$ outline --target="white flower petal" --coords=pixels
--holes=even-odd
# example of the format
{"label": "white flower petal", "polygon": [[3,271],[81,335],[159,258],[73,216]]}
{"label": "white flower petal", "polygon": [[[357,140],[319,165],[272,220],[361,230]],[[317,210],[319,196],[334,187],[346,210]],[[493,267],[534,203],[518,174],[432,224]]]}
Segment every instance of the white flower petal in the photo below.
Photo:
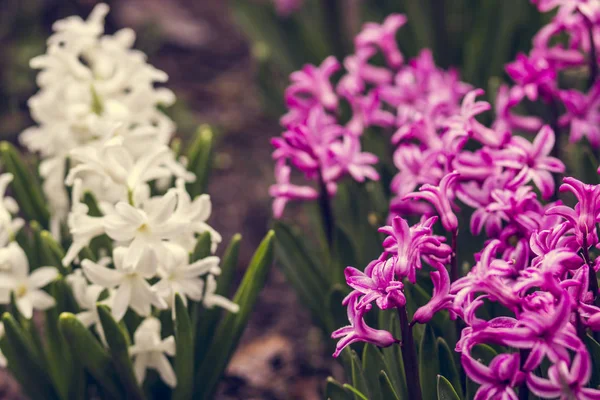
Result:
{"label": "white flower petal", "polygon": [[59,275],[58,270],[54,267],[40,267],[32,272],[28,279],[29,285],[32,288],[43,288],[55,279]]}

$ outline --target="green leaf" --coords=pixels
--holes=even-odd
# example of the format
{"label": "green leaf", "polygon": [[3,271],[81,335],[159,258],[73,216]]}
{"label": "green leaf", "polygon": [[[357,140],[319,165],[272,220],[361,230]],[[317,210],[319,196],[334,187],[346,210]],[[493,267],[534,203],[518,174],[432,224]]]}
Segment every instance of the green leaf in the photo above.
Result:
{"label": "green leaf", "polygon": [[[196,331],[196,339],[195,350],[196,354],[195,361],[197,363],[204,358],[205,354],[217,328],[219,320],[225,311],[222,308],[216,307],[212,309],[202,309],[201,316],[198,320],[199,324],[195,325]],[[222,272],[217,278],[217,288],[215,294],[227,297],[229,295],[237,267],[239,251],[241,240],[241,235],[235,234],[223,255],[220,266]],[[199,310],[200,304],[196,304],[195,310]]]}
{"label": "green leaf", "polygon": [[356,388],[351,385],[347,384],[344,384],[343,387],[344,388],[350,391],[354,394],[354,398],[357,400],[369,400],[368,397]]}
{"label": "green leaf", "polygon": [[193,398],[211,398],[219,379],[229,360],[243,332],[259,294],[266,280],[273,261],[274,243],[275,234],[271,230],[263,240],[256,251],[244,276],[241,284],[233,300],[240,308],[237,314],[231,313],[227,314],[220,323],[206,356],[201,362],[197,375]]}
{"label": "green leaf", "polygon": [[437,381],[437,400],[460,400],[460,398],[452,385],[444,376],[438,374]]}
{"label": "green leaf", "polygon": [[325,400],[352,400],[353,396],[348,393],[341,384],[331,377],[328,377],[327,380],[325,392]]}
{"label": "green leaf", "polygon": [[129,355],[129,338],[123,327],[113,317],[108,307],[103,305],[98,305],[97,307],[99,318],[105,334],[105,336],[115,368],[127,393],[127,397],[132,399],[141,400],[145,397],[134,373],[131,359]]}
{"label": "green leaf", "polygon": [[[361,392],[359,393],[364,393],[367,398],[369,398],[369,392],[368,387],[362,366],[361,365],[359,357],[355,351],[351,351],[351,360],[352,382],[353,386]],[[359,399],[355,392],[355,399]]]}
{"label": "green leaf", "polygon": [[330,266],[332,281],[334,283],[346,284],[344,271],[347,266],[356,266],[357,260],[354,251],[354,246],[348,236],[341,227],[336,227],[334,234],[333,245],[331,256],[331,261]]}
{"label": "green leaf", "polygon": [[193,391],[194,367],[194,340],[192,323],[186,307],[180,295],[176,293],[175,300],[175,308],[176,312],[175,327],[176,353],[174,368],[177,378],[177,385],[172,394],[172,399],[177,400],[190,399]]}
{"label": "green leaf", "polygon": [[5,172],[13,173],[12,187],[14,191],[14,196],[20,208],[27,220],[37,220],[43,227],[47,228],[49,223],[49,213],[42,195],[39,184],[32,174],[31,174],[23,161],[21,156],[14,146],[7,142],[0,142],[0,159],[4,167]]}
{"label": "green leaf", "polygon": [[45,327],[46,339],[46,346],[45,351],[49,372],[62,399],[68,399],[70,390],[77,389],[77,380],[84,379],[80,371],[75,369],[75,366],[69,346],[61,332],[59,326],[59,314],[66,309],[68,301],[66,291],[70,290],[63,278],[58,278],[49,285],[49,292],[56,301],[56,306],[46,311],[46,323]]}
{"label": "green leaf", "polygon": [[372,399],[385,399],[382,395],[379,376],[379,372],[384,371],[386,368],[384,359],[382,354],[377,347],[372,344],[366,343],[362,355],[362,366],[367,385]]}
{"label": "green leaf", "polygon": [[395,391],[393,386],[390,380],[385,371],[379,371],[379,383],[381,388],[382,396],[383,400],[400,400],[400,399]]}
{"label": "green leaf", "polygon": [[211,255],[212,237],[210,232],[203,232],[198,238],[191,256],[191,262],[197,261],[207,257]]}
{"label": "green leaf", "polygon": [[28,336],[9,313],[4,313],[2,320],[5,331],[5,345],[2,349],[7,359],[9,367],[20,380],[23,387],[33,399],[59,399],[60,397],[53,384],[50,376],[48,375],[46,367]]}
{"label": "green leaf", "polygon": [[124,398],[123,393],[119,383],[119,379],[113,366],[110,355],[88,329],[71,313],[62,313],[59,318],[59,325],[60,329],[71,349],[72,353],[99,385],[103,393],[109,398]]}
{"label": "green leaf", "polygon": [[42,262],[42,265],[53,266],[57,268],[62,275],[67,276],[71,271],[71,266],[64,267],[62,263],[62,258],[64,258],[65,253],[61,246],[57,243],[50,232],[46,230],[42,230],[40,233],[40,258]]}
{"label": "green leaf", "polygon": [[331,320],[331,316],[323,306],[326,302],[325,295],[329,292],[330,284],[323,272],[313,261],[309,255],[309,251],[299,236],[294,233],[290,227],[280,221],[276,221],[274,225],[277,239],[277,264],[285,275],[287,280],[294,288],[298,296],[301,303],[307,306],[323,330],[328,334],[336,328]]}
{"label": "green leaf", "polygon": [[425,331],[420,344],[419,353],[419,370],[421,387],[423,396],[423,400],[437,400],[436,385],[437,377],[440,371],[440,368],[435,335],[433,329],[430,325],[426,325]]}
{"label": "green leaf", "polygon": [[[386,371],[388,376],[394,387],[395,391],[399,396],[402,399],[408,398],[408,389],[405,374],[404,365],[402,357],[402,349],[400,345],[394,344],[394,345],[381,349],[386,365]],[[401,334],[399,320],[397,314],[391,310],[382,310],[380,313],[379,329],[384,329],[389,331],[395,338],[400,338]]]}
{"label": "green leaf", "polygon": [[[440,374],[451,383],[453,387],[455,387],[461,399],[463,397],[460,377],[455,361],[454,355],[450,348],[444,339],[440,337],[437,340],[438,353],[440,362]],[[439,386],[439,379],[438,384]]]}
{"label": "green leaf", "polygon": [[188,193],[193,198],[206,192],[210,170],[210,167],[214,134],[210,126],[206,125],[201,125],[197,131],[195,141],[190,145],[190,150],[187,154],[188,160],[188,170],[192,172],[196,175],[196,180],[186,185]]}

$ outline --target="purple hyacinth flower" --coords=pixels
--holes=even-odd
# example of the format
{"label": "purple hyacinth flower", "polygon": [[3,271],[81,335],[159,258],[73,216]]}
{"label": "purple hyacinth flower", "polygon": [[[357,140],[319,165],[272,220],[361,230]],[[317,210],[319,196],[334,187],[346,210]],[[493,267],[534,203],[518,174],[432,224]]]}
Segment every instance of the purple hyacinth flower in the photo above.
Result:
{"label": "purple hyacinth flower", "polygon": [[545,398],[558,398],[561,400],[600,400],[600,390],[589,388],[585,388],[590,379],[592,370],[590,357],[587,351],[581,351],[576,353],[569,367],[568,361],[561,360],[548,368],[547,379],[540,377],[531,372],[527,378],[527,384],[530,390],[538,396]]}
{"label": "purple hyacinth flower", "polygon": [[515,61],[506,65],[505,69],[508,74],[517,84],[516,88],[522,91],[525,96],[532,101],[536,101],[541,90],[542,94],[552,91],[556,77],[556,71],[548,62],[545,58],[535,54],[529,57],[522,53],[518,54]]}
{"label": "purple hyacinth flower", "polygon": [[396,261],[393,257],[386,260],[380,259],[372,261],[365,269],[364,273],[353,267],[347,267],[345,270],[345,276],[347,284],[354,289],[364,295],[358,303],[358,307],[365,307],[372,302],[375,301],[378,307],[383,310],[403,306],[407,303],[403,292],[404,284],[396,279],[394,275],[394,270]]}
{"label": "purple hyacinth flower", "polygon": [[422,268],[422,257],[446,261],[451,253],[451,248],[442,242],[443,238],[432,234],[432,227],[438,217],[432,217],[410,228],[407,222],[403,218],[395,217],[392,222],[392,226],[385,226],[379,229],[379,231],[389,236],[384,239],[383,244],[385,251],[395,255],[395,273],[402,279],[406,277],[411,283],[416,283],[416,270]]}
{"label": "purple hyacinth flower", "polygon": [[597,244],[598,240],[596,232],[596,224],[598,215],[600,211],[600,185],[589,185],[571,177],[567,177],[563,179],[563,183],[560,188],[561,192],[570,192],[574,194],[578,201],[574,209],[567,206],[561,205],[555,206],[546,211],[548,215],[558,215],[570,222],[575,229],[577,239],[580,246],[586,245],[591,246]]}
{"label": "purple hyacinth flower", "polygon": [[496,118],[493,124],[493,128],[497,131],[511,131],[514,129],[530,132],[538,131],[542,127],[543,123],[539,118],[532,116],[515,115],[511,110],[520,103],[523,97],[523,92],[520,90],[514,90],[506,85],[501,85],[496,96],[495,105]]}
{"label": "purple hyacinth flower", "polygon": [[[341,66],[334,56],[330,56],[324,60],[320,66],[316,66],[308,64],[303,67],[302,70],[294,72],[290,75],[291,83],[285,92],[285,99],[287,106],[293,110],[298,109],[303,110],[306,114],[313,107],[320,104],[327,110],[332,111],[338,108],[338,98],[331,84],[331,76],[339,70]],[[284,126],[288,126],[297,121],[293,121],[290,115],[285,115],[281,121]]]}
{"label": "purple hyacinth flower", "polygon": [[333,159],[330,167],[324,172],[323,177],[326,181],[336,181],[344,172],[348,172],[352,178],[359,182],[363,182],[367,179],[374,180],[379,180],[379,175],[373,165],[378,162],[378,158],[374,154],[366,152],[361,152],[360,139],[354,136],[346,135],[342,140],[331,144],[329,150]]}
{"label": "purple hyacinth flower", "polygon": [[398,342],[389,332],[372,328],[367,325],[364,320],[364,314],[370,309],[367,307],[357,307],[361,293],[357,291],[353,291],[345,298],[342,304],[347,306],[348,317],[350,325],[341,328],[333,332],[331,336],[334,339],[340,339],[337,344],[333,356],[338,357],[342,350],[347,346],[356,342],[365,342],[374,344],[380,347],[386,347]]}
{"label": "purple hyacinth flower", "polygon": [[273,0],[274,2],[275,8],[278,15],[283,17],[287,17],[297,11],[302,5],[304,0]]}
{"label": "purple hyacinth flower", "polygon": [[525,375],[520,369],[520,358],[518,353],[497,355],[491,362],[489,367],[475,360],[465,351],[461,356],[461,361],[466,373],[471,380],[481,385],[477,391],[474,398],[476,400],[500,399],[503,400],[518,400],[518,397],[514,389],[524,381]]}
{"label": "purple hyacinth flower", "polygon": [[367,23],[364,25],[362,31],[355,37],[355,45],[357,49],[370,46],[375,46],[381,50],[387,62],[391,68],[398,68],[403,64],[404,58],[398,48],[396,37],[396,31],[407,22],[406,16],[402,14],[391,14],[384,20],[383,24]]}
{"label": "purple hyacinth flower", "polygon": [[600,83],[596,83],[587,95],[575,90],[566,90],[559,93],[560,98],[563,102],[567,112],[559,118],[559,124],[564,127],[569,125],[570,129],[570,135],[569,140],[573,143],[578,142],[585,136],[594,149],[598,149],[600,145]]}
{"label": "purple hyacinth flower", "polygon": [[504,150],[497,151],[494,157],[496,164],[520,171],[507,186],[512,187],[517,187],[532,180],[540,191],[544,199],[549,199],[554,193],[555,188],[554,179],[551,173],[561,173],[565,171],[565,166],[559,159],[549,156],[552,151],[555,144],[555,135],[553,130],[549,126],[545,125],[540,130],[533,141],[533,143],[522,137],[514,136]]}
{"label": "purple hyacinth flower", "polygon": [[435,313],[441,310],[449,308],[452,302],[450,294],[451,281],[446,267],[441,262],[433,262],[432,266],[435,270],[430,275],[433,285],[433,294],[429,302],[415,311],[413,318],[413,322],[424,324],[430,321],[433,317]]}
{"label": "purple hyacinth flower", "polygon": [[424,200],[432,204],[440,216],[443,227],[449,232],[456,233],[458,229],[458,220],[452,209],[452,204],[450,197],[453,193],[453,187],[459,176],[459,172],[453,171],[442,178],[438,186],[426,184],[421,187],[418,192],[409,193],[404,197],[408,199],[419,199]]}
{"label": "purple hyacinth flower", "polygon": [[277,163],[275,171],[276,184],[270,186],[269,190],[270,196],[274,198],[273,205],[273,214],[275,218],[280,218],[283,214],[286,203],[290,200],[314,200],[318,198],[318,192],[314,189],[308,186],[299,186],[290,183],[291,168],[284,164],[286,163],[282,160]]}

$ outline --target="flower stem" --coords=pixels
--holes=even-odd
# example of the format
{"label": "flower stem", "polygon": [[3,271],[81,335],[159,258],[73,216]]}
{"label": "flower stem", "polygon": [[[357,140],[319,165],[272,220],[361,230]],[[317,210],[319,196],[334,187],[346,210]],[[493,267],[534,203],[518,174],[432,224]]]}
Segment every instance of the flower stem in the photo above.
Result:
{"label": "flower stem", "polygon": [[598,70],[597,57],[594,38],[593,31],[593,24],[585,17],[587,28],[588,26],[588,32],[590,44],[590,49],[589,64],[590,74],[588,80],[588,88],[591,88],[594,84],[596,80],[598,74]]}
{"label": "flower stem", "polygon": [[419,367],[417,359],[416,349],[413,337],[412,326],[408,321],[407,311],[405,306],[398,306],[398,313],[400,321],[402,345],[402,356],[405,374],[408,390],[408,398],[412,400],[422,400],[422,395],[420,386],[419,371]]}
{"label": "flower stem", "polygon": [[332,248],[333,240],[334,219],[332,210],[331,203],[327,187],[322,177],[322,174],[319,174],[319,190],[320,188],[319,205],[321,214],[324,226],[325,235],[330,249]]}
{"label": "flower stem", "polygon": [[459,279],[459,273],[457,255],[457,248],[458,230],[452,231],[452,240],[451,247],[452,251],[451,255],[451,259],[450,274],[451,282],[454,282]]}
{"label": "flower stem", "polygon": [[[526,381],[523,381],[519,387],[518,394],[518,396],[519,400],[528,400],[529,398],[529,389],[527,385]],[[520,365],[522,369],[522,365],[523,366],[531,351],[528,349],[521,349],[520,352]]]}
{"label": "flower stem", "polygon": [[587,242],[587,234],[583,239],[582,254],[585,262],[588,267],[589,279],[589,285],[588,290],[592,291],[595,305],[598,306],[600,302],[598,300],[598,282],[596,272],[594,268],[590,259],[589,250]]}
{"label": "flower stem", "polygon": [[323,2],[324,8],[325,24],[328,30],[328,33],[330,37],[330,42],[333,48],[333,52],[339,60],[342,60],[345,54],[344,31],[341,23],[344,13],[342,8],[340,7],[339,0],[325,0]]}

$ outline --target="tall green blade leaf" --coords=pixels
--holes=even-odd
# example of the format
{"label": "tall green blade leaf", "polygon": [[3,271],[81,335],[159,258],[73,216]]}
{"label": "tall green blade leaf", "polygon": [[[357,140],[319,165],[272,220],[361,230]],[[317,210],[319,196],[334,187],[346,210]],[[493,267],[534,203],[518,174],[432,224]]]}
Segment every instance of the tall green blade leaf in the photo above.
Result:
{"label": "tall green blade leaf", "polygon": [[456,392],[452,384],[442,375],[438,375],[437,380],[437,400],[460,400],[460,398]]}
{"label": "tall green blade leaf", "polygon": [[[351,355],[351,359],[352,383],[354,388],[358,389],[358,391],[366,396],[366,398],[370,398],[369,393],[368,387],[362,366],[359,358],[356,352],[352,350]],[[355,399],[357,400],[361,397],[355,392]]]}
{"label": "tall green blade leaf", "polygon": [[174,368],[177,378],[177,385],[174,390],[171,399],[178,400],[190,399],[193,391],[194,367],[194,346],[193,329],[190,317],[186,308],[180,295],[176,293],[175,302],[176,315],[175,324],[176,356],[175,358]]}
{"label": "tall green blade leaf", "polygon": [[337,382],[333,377],[328,377],[325,392],[325,400],[352,400],[353,396],[348,393],[339,382]]}
{"label": "tall green blade leaf", "polygon": [[187,184],[187,190],[192,198],[206,192],[212,158],[213,139],[214,135],[210,126],[206,125],[201,125],[197,131],[195,140],[191,145],[190,150],[187,155],[188,157],[188,169],[196,175],[196,180]]}
{"label": "tall green blade leaf", "polygon": [[37,220],[43,227],[48,228],[49,220],[49,214],[38,182],[30,172],[23,161],[21,156],[14,146],[7,142],[0,142],[0,159],[5,171],[13,174],[12,188],[14,189],[14,196],[27,220]]}
{"label": "tall green blade leaf", "polygon": [[436,382],[440,369],[435,335],[432,326],[427,325],[423,336],[421,342],[419,350],[419,371],[423,400],[437,400]]}
{"label": "tall green blade leaf", "polygon": [[367,385],[370,393],[373,400],[380,399],[385,399],[382,394],[380,383],[379,372],[386,370],[385,362],[382,354],[377,347],[372,344],[366,343],[362,355],[362,365]]}
{"label": "tall green blade leaf", "polygon": [[107,397],[116,399],[123,398],[123,391],[119,383],[119,379],[112,363],[111,357],[99,342],[85,326],[78,320],[76,316],[70,313],[62,313],[59,318],[59,323],[60,329],[70,347],[73,354],[99,385],[101,390]]}
{"label": "tall green blade leaf", "polygon": [[450,348],[446,342],[443,338],[438,338],[437,341],[438,352],[440,364],[440,374],[451,383],[451,384],[456,390],[460,398],[463,398],[460,376],[457,367],[455,363],[454,355]]}
{"label": "tall green blade leaf", "polygon": [[[195,353],[196,351],[196,363],[203,359],[217,327],[221,317],[225,312],[223,309],[216,307],[215,308],[202,310],[201,316],[197,328]],[[238,262],[238,258],[241,239],[241,235],[236,234],[232,239],[223,256],[220,265],[222,272],[217,278],[217,287],[216,294],[228,297],[235,274]]]}
{"label": "tall green blade leaf", "polygon": [[385,371],[379,371],[379,383],[381,388],[382,398],[385,400],[400,400],[390,380]]}
{"label": "tall green blade leaf", "polygon": [[127,393],[127,398],[138,400],[143,400],[145,397],[134,373],[131,359],[129,355],[129,341],[127,332],[125,332],[123,327],[113,318],[109,308],[103,305],[98,305],[97,307],[99,318],[103,328],[111,356],[116,370]]}
{"label": "tall green blade leaf", "polygon": [[2,320],[5,331],[5,345],[2,349],[7,359],[9,368],[14,371],[15,376],[19,378],[24,389],[35,399],[60,399],[60,396],[52,382],[51,377],[48,375],[45,364],[41,361],[38,353],[35,349],[33,343],[29,340],[28,336],[9,313],[4,313]]}
{"label": "tall green blade leaf", "polygon": [[233,300],[240,308],[237,314],[230,313],[226,315],[219,326],[205,358],[201,362],[198,372],[194,392],[194,399],[210,398],[222,373],[226,366],[247,323],[254,305],[266,280],[273,261],[274,243],[275,233],[271,230],[263,240],[256,251],[244,276],[241,284]]}
{"label": "tall green blade leaf", "polygon": [[323,330],[329,333],[335,329],[331,320],[329,313],[324,309],[323,304],[326,304],[325,294],[329,292],[329,281],[323,273],[322,269],[324,265],[316,266],[310,256],[308,250],[299,236],[292,232],[291,228],[278,220],[274,225],[277,238],[277,264],[281,269],[286,277],[287,281],[293,286],[301,302],[307,306]]}

